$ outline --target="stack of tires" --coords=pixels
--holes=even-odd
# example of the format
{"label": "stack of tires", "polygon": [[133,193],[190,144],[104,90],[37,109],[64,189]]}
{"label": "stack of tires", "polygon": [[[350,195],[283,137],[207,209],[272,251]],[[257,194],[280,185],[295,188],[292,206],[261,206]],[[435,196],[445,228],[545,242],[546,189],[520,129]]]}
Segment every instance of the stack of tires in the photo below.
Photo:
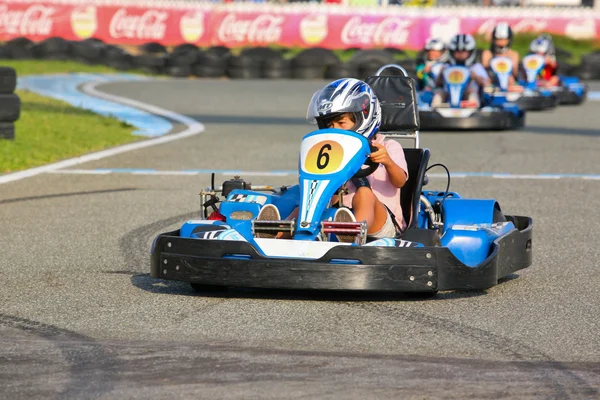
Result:
{"label": "stack of tires", "polygon": [[600,50],[595,51],[586,55],[581,58],[581,64],[574,69],[574,74],[585,80],[596,80],[600,79]]}
{"label": "stack of tires", "polygon": [[0,66],[0,139],[4,139],[13,140],[15,135],[15,129],[14,122],[18,120],[20,116],[20,107],[21,109],[20,99],[14,92],[16,88],[16,80],[17,82],[16,72],[13,68]]}

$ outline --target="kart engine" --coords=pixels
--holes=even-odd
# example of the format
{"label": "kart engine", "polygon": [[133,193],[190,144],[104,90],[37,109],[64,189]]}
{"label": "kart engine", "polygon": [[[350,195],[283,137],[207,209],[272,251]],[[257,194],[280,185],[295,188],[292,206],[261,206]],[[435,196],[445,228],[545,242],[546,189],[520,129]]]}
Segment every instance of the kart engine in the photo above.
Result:
{"label": "kart engine", "polygon": [[227,197],[231,191],[238,189],[243,190],[251,190],[251,183],[246,181],[239,176],[234,176],[234,178],[224,182],[222,186],[222,196]]}

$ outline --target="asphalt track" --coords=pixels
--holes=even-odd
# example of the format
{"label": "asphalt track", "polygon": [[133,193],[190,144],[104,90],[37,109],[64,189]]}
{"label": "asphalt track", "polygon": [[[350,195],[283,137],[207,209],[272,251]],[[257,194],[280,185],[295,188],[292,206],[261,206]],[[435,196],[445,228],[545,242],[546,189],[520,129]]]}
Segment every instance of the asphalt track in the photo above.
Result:
{"label": "asphalt track", "polygon": [[[598,221],[600,217],[600,180],[570,179],[491,179],[487,177],[454,178],[451,188],[465,196],[497,198],[505,212],[534,217],[534,265],[486,291],[442,292],[433,300],[418,300],[400,296],[344,296],[321,293],[310,295],[293,292],[236,290],[220,296],[196,294],[185,284],[152,280],[149,276],[149,251],[152,237],[198,214],[198,190],[208,184],[209,176],[110,174],[106,175],[42,174],[0,186],[1,255],[0,260],[0,398],[13,399],[260,398],[396,398],[417,399],[512,398],[591,399],[600,397],[600,329]],[[295,169],[300,138],[313,127],[303,122],[308,99],[323,82],[159,80],[99,86],[102,91],[150,103],[201,120],[207,130],[196,136],[80,165],[79,169],[114,168],[153,168],[161,170],[233,169],[263,171]],[[583,105],[527,115],[527,128],[518,132],[484,133],[423,133],[422,146],[432,149],[432,163],[441,162],[454,171],[526,174],[599,174],[600,122],[599,103],[590,101]],[[253,177],[252,183],[290,184],[290,177]],[[429,187],[443,188],[446,180],[433,178]]]}

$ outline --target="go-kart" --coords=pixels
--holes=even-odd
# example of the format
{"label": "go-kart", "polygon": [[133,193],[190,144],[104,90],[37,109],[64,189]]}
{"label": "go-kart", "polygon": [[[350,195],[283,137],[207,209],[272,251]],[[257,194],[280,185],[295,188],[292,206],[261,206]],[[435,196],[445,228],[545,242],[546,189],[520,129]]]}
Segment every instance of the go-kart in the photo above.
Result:
{"label": "go-kart", "polygon": [[452,66],[445,69],[442,74],[449,102],[432,108],[433,95],[421,94],[419,105],[419,113],[422,130],[496,130],[515,129],[524,126],[525,118],[525,113],[518,105],[507,101],[498,101],[484,93],[480,96],[482,104],[470,104],[462,99],[471,79],[469,69],[461,66]]}
{"label": "go-kart", "polygon": [[521,83],[527,88],[533,90],[538,90],[544,95],[553,99],[555,105],[573,105],[580,104],[587,98],[587,85],[580,82],[578,77],[559,76],[559,84],[556,86],[542,86],[540,81],[536,78],[545,65],[545,58],[537,54],[531,54],[524,57],[522,63],[525,74],[525,78]]}
{"label": "go-kart", "polygon": [[[366,80],[376,92],[382,104],[382,133],[393,139],[409,138],[415,140],[415,148],[404,148],[410,177],[401,191],[401,202],[407,227],[395,237],[368,240],[365,222],[337,222],[332,220],[337,206],[330,201],[335,192],[343,197],[345,184],[352,176],[366,176],[381,166],[369,160],[370,142],[360,134],[338,129],[322,129],[307,134],[301,141],[298,184],[276,188],[268,186],[255,187],[238,177],[201,191],[201,219],[185,221],[178,230],[158,234],[151,247],[151,277],[188,282],[198,291],[216,290],[231,287],[307,290],[410,292],[428,296],[443,290],[488,288],[497,284],[499,279],[529,266],[532,261],[532,221],[529,217],[504,215],[495,200],[461,198],[457,193],[449,191],[450,176],[445,190],[424,191],[430,150],[419,148],[419,119],[416,102],[415,81],[407,76],[372,76]],[[267,204],[276,204],[283,218],[298,206],[298,218],[290,220],[257,220],[258,212]],[[339,242],[337,234],[352,235],[354,242]],[[287,235],[288,239],[259,237],[280,232]]]}
{"label": "go-kart", "polygon": [[[519,84],[513,85],[509,85],[510,77],[513,73],[514,66],[512,60],[508,57],[501,56],[492,58],[490,62],[490,69],[492,77],[492,84],[484,89],[485,94],[487,95],[491,104],[502,104],[506,102],[516,103],[523,111],[537,111],[544,110],[556,107],[557,103],[557,97],[549,91],[543,91],[539,89],[534,85],[529,84],[525,86]],[[533,73],[537,74],[537,70]]]}
{"label": "go-kart", "polygon": [[559,75],[562,90],[557,90],[556,96],[558,96],[560,105],[577,105],[582,103],[587,99],[588,85],[581,82],[579,78],[574,76],[569,76]]}

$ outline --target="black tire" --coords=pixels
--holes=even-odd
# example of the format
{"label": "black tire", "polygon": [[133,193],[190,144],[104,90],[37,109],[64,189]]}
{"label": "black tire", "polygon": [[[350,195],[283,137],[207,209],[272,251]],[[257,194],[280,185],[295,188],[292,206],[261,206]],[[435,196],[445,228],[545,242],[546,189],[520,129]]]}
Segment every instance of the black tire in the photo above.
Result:
{"label": "black tire", "polygon": [[206,53],[209,54],[214,55],[222,59],[223,59],[230,55],[231,53],[230,49],[224,46],[215,46],[206,50]]}
{"label": "black tire", "polygon": [[33,44],[31,40],[24,37],[17,37],[19,38],[12,39],[7,42],[4,47],[5,57],[12,59],[33,59],[33,53],[31,48]]}
{"label": "black tire", "polygon": [[292,78],[297,79],[324,79],[325,67],[315,66],[317,67],[310,67],[296,68],[298,67],[292,69]]}
{"label": "black tire", "polygon": [[267,79],[287,79],[291,78],[291,69],[287,68],[276,69],[272,68],[263,68],[265,69],[261,69],[261,77]]}
{"label": "black tire", "polygon": [[393,55],[389,52],[385,50],[360,50],[355,53],[348,61],[349,63],[358,65],[361,67],[365,65],[373,65],[377,64],[380,66],[387,64],[391,64],[396,62]]}
{"label": "black tire", "polygon": [[198,47],[196,45],[189,43],[184,43],[173,48],[172,54],[177,54],[181,53],[194,52],[200,51]]}
{"label": "black tire", "polygon": [[153,55],[145,54],[143,55],[139,55],[134,57],[134,64],[139,67],[144,68],[153,68],[157,69],[164,68],[167,64],[167,55]]}
{"label": "black tire", "polygon": [[15,69],[10,67],[0,67],[0,94],[6,94],[13,93],[16,88],[17,80],[17,75]]}
{"label": "black tire", "polygon": [[34,54],[37,58],[48,59],[66,59],[70,55],[71,51],[71,43],[64,39],[60,37],[50,37],[37,44],[31,47],[34,49]]}
{"label": "black tire", "polygon": [[197,64],[192,67],[192,71],[194,75],[198,77],[209,78],[217,78],[225,76],[225,70],[222,66],[218,67],[207,65]]}
{"label": "black tire", "polygon": [[593,80],[600,79],[600,70],[598,67],[588,64],[583,64],[573,69],[572,74],[578,77],[583,80]]}
{"label": "black tire", "polygon": [[19,119],[20,115],[20,111],[21,105],[20,98],[15,94],[2,94],[0,97],[0,122],[13,122]]}
{"label": "black tire", "polygon": [[10,140],[14,140],[15,134],[15,127],[14,123],[10,122],[0,122],[0,139]]}
{"label": "black tire", "polygon": [[109,45],[105,47],[104,52],[104,58],[106,61],[111,60],[123,60],[121,59],[132,57],[127,51],[117,46],[113,45]]}
{"label": "black tire", "polygon": [[227,76],[233,79],[257,79],[261,78],[261,70],[258,68],[245,68],[229,67],[227,70]]}
{"label": "black tire", "polygon": [[295,67],[309,67],[324,66],[335,65],[340,63],[340,61],[336,55],[330,50],[322,48],[312,48],[304,50],[298,54],[292,60],[292,65]]}
{"label": "black tire", "polygon": [[227,58],[227,64],[228,68],[239,69],[259,69],[261,61],[260,59],[245,55],[241,55],[239,56],[231,56]]}
{"label": "black tire", "polygon": [[73,42],[71,46],[72,50],[71,51],[74,59],[82,60],[86,60],[89,62],[99,62],[102,60],[106,46],[101,42],[89,40],[85,40],[80,42]]}
{"label": "black tire", "polygon": [[199,50],[190,50],[188,51],[182,51],[174,52],[168,56],[168,65],[174,67],[188,67],[195,64],[198,60],[201,53]]}
{"label": "black tire", "polygon": [[353,65],[349,64],[339,64],[337,65],[333,65],[326,68],[324,77],[327,79],[331,79],[333,80],[345,78],[358,78],[360,75],[357,67]]}
{"label": "black tire", "polygon": [[155,42],[149,42],[140,46],[140,49],[143,54],[167,54],[168,52],[165,46],[159,43]]}
{"label": "black tire", "polygon": [[274,69],[272,70],[281,69],[279,70],[284,69],[290,70],[292,65],[291,61],[286,59],[280,58],[270,58],[266,59],[263,59],[261,63],[261,68],[264,69]]}
{"label": "black tire", "polygon": [[199,54],[195,65],[200,65],[217,69],[224,70],[227,64],[224,58],[213,52],[213,53],[207,51]]}
{"label": "black tire", "polygon": [[240,56],[250,57],[250,58],[259,60],[260,61],[272,59],[282,59],[281,53],[277,51],[270,48],[262,47],[256,47],[254,48],[248,48],[241,51]]}
{"label": "black tire", "polygon": [[192,75],[192,70],[191,66],[170,66],[172,67],[168,67],[166,71],[167,75],[172,76],[170,77],[186,78]]}

